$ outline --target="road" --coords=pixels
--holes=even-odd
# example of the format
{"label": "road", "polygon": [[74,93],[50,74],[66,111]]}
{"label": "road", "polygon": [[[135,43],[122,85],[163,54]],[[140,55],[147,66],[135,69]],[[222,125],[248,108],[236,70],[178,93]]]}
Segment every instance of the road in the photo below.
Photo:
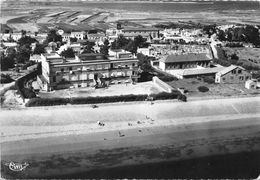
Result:
{"label": "road", "polygon": [[[231,153],[246,151],[260,151],[260,97],[242,98],[195,101],[186,103],[180,102],[155,102],[154,106],[149,103],[137,103],[102,105],[95,109],[85,106],[75,106],[32,108],[24,110],[2,111],[0,116],[1,126],[1,157],[3,162],[29,162],[30,168],[18,175],[22,177],[44,177],[64,173],[71,173],[107,167],[171,160],[179,160],[208,155]],[[97,126],[97,120],[103,122],[105,126]],[[10,171],[5,170],[5,175]]]}

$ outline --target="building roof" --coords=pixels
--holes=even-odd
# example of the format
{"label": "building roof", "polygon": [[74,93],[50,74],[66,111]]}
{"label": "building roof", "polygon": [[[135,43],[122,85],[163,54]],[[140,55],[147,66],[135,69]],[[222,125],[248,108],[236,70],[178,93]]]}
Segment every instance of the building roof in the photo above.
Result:
{"label": "building roof", "polygon": [[211,59],[206,53],[202,53],[198,54],[194,53],[191,53],[187,54],[172,54],[165,57],[159,60],[162,62],[168,63],[177,62],[189,62],[193,61],[191,62],[202,61],[210,61]]}
{"label": "building roof", "polygon": [[221,71],[217,73],[217,74],[221,76],[226,74],[231,71],[237,68],[239,68],[243,70],[246,70],[242,67],[234,65],[229,65],[231,66],[227,67]]}
{"label": "building roof", "polygon": [[159,29],[151,27],[125,27],[127,28],[123,28],[122,31],[159,31]]}
{"label": "building roof", "polygon": [[195,69],[185,69],[183,72],[183,76],[187,76],[198,75],[209,74],[218,73],[218,72],[223,70],[225,67],[214,67],[216,68],[211,68]]}

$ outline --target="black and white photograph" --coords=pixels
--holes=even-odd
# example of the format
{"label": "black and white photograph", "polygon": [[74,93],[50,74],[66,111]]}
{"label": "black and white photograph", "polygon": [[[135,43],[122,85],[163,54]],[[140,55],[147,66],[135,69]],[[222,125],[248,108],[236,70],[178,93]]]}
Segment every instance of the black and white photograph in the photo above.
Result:
{"label": "black and white photograph", "polygon": [[0,179],[163,179],[260,179],[260,0],[0,0],[0,31],[1,75],[0,92],[1,98],[0,121]]}

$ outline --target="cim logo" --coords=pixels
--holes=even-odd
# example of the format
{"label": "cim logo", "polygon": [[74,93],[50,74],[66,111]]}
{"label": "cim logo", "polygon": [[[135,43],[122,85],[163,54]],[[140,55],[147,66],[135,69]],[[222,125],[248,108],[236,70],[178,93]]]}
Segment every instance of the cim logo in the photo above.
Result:
{"label": "cim logo", "polygon": [[18,172],[19,171],[23,171],[28,165],[29,167],[29,164],[25,162],[26,163],[21,164],[23,163],[19,163],[12,162],[8,163],[5,163],[5,165],[9,167],[10,170]]}

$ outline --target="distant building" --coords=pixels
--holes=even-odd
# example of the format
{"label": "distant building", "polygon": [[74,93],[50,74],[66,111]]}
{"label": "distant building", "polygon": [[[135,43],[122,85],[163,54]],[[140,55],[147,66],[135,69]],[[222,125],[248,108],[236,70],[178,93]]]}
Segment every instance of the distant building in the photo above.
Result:
{"label": "distant building", "polygon": [[104,83],[108,84],[119,83],[123,83],[130,80],[133,81],[137,81],[138,75],[138,60],[134,57],[124,56],[122,51],[120,56],[112,56],[108,57],[108,58],[101,54],[80,54],[75,57],[77,58],[69,59],[65,59],[61,57],[57,54],[41,54],[42,70],[42,75],[38,76],[38,82],[42,89],[49,91],[50,90],[73,87],[82,87],[93,86],[98,85]]}
{"label": "distant building", "polygon": [[93,34],[87,34],[88,41],[89,40],[91,40],[97,42],[102,42],[106,39],[106,35],[103,33],[97,33]]}
{"label": "distant building", "polygon": [[71,32],[70,37],[73,38],[77,38],[79,40],[83,40],[85,36],[86,33],[82,31],[83,32]]}
{"label": "distant building", "polygon": [[133,39],[137,36],[140,35],[144,38],[146,39],[150,39],[159,38],[159,29],[155,28],[125,28],[121,30],[120,29],[119,34],[121,34],[125,37],[128,38]]}
{"label": "distant building", "polygon": [[210,63],[212,59],[211,56],[206,53],[202,53],[198,54],[194,53],[190,53],[188,54],[173,54],[165,56],[159,60],[159,68],[164,71],[171,70],[181,69],[196,68],[199,66],[205,68],[210,66]]}
{"label": "distant building", "polygon": [[239,66],[232,65],[228,67],[227,67],[221,71],[216,74],[215,81],[217,83],[245,83],[246,81],[251,79],[252,75],[243,68]]}
{"label": "distant building", "polygon": [[30,55],[30,60],[29,58],[30,61],[39,62],[41,61],[41,55],[37,54],[32,54],[34,55]]}

